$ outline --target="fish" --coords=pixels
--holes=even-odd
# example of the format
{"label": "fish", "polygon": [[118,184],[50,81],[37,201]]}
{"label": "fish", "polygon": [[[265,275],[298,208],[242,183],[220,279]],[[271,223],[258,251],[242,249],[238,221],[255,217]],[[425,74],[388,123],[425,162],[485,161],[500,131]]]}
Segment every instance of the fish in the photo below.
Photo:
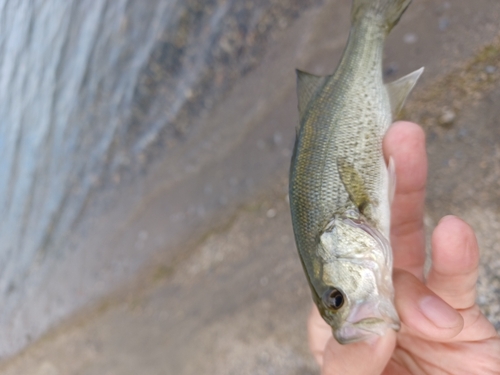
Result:
{"label": "fish", "polygon": [[390,207],[395,191],[395,164],[392,158],[385,164],[382,146],[383,138],[422,73],[422,68],[389,84],[383,83],[382,62],[384,40],[410,4],[412,0],[353,0],[351,10],[351,27],[347,43],[338,67],[332,75],[318,76],[297,70],[297,86],[299,118],[289,177],[289,200],[296,246],[316,305],[322,317],[332,328],[333,337],[342,345],[384,335],[388,329],[400,330],[400,320],[394,304],[394,289],[392,281],[393,258],[390,242]]}

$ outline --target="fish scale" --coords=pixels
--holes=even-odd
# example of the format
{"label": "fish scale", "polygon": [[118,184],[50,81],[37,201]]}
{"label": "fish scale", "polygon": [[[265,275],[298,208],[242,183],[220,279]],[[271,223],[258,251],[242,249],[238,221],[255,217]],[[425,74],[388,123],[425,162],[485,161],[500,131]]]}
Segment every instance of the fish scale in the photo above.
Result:
{"label": "fish scale", "polygon": [[385,86],[382,77],[382,59],[384,40],[412,0],[354,0],[351,14],[352,25],[348,41],[341,61],[333,76],[319,77],[298,71],[298,89],[300,121],[290,171],[290,204],[296,243],[303,266],[311,288],[313,298],[322,316],[332,327],[334,335],[339,342],[346,343],[362,340],[373,334],[382,334],[387,327],[399,329],[399,319],[393,305],[392,266],[392,253],[389,242],[390,218],[390,197],[393,175],[385,164],[382,147],[383,138],[392,121],[393,114],[398,112],[421,73],[422,69]]}

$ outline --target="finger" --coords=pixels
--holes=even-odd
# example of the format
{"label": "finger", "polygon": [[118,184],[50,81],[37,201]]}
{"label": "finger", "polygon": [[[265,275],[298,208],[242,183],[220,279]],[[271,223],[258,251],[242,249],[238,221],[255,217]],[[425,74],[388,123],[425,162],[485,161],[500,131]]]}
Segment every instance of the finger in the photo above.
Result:
{"label": "finger", "polygon": [[407,270],[419,278],[423,279],[423,267],[425,260],[425,241],[423,219],[426,180],[427,176],[427,160],[425,148],[425,135],[423,131],[418,125],[408,122],[396,122],[389,130],[384,139],[384,154],[388,160],[391,156],[395,162],[396,172],[396,190],[391,212],[391,242],[393,249],[395,267]]}
{"label": "finger", "polygon": [[[342,374],[349,375],[371,375],[380,374],[385,367],[394,350],[396,333],[389,329],[383,337],[376,336],[370,341],[341,345],[333,338],[331,328],[321,317],[315,305],[310,314],[308,322],[310,348],[316,360],[322,369],[322,375]],[[360,358],[371,358],[374,360],[366,361],[360,361]]]}
{"label": "finger", "polygon": [[432,265],[427,282],[427,286],[449,304],[456,309],[466,309],[471,307],[475,304],[476,296],[476,285],[478,276],[479,256],[479,250],[475,235],[471,227],[459,218],[452,216],[446,216],[440,221],[433,234],[432,239]]}
{"label": "finger", "polygon": [[396,341],[396,332],[388,328],[383,337],[375,336],[372,341],[365,341],[353,343],[345,345],[340,345],[332,336],[325,347],[324,360],[321,373],[323,375],[336,375],[340,374],[347,375],[380,375],[386,366],[393,353]]}
{"label": "finger", "polygon": [[321,367],[323,363],[323,359],[324,351],[328,341],[332,338],[332,330],[330,326],[324,321],[315,305],[313,305],[308,320],[308,328],[309,344],[311,352],[319,365]]}
{"label": "finger", "polygon": [[396,308],[404,325],[408,329],[415,335],[434,341],[448,341],[457,336],[462,330],[464,321],[460,313],[444,301],[437,295],[423,284],[420,280],[410,273],[403,270],[395,270],[393,277],[395,289],[395,300]]}

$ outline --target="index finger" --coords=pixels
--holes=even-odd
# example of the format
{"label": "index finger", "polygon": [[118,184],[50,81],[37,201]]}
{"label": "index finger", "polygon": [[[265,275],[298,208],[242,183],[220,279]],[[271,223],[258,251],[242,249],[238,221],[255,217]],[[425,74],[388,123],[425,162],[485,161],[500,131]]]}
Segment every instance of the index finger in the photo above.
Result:
{"label": "index finger", "polygon": [[423,268],[425,260],[425,240],[423,218],[427,172],[427,159],[425,147],[425,135],[420,126],[409,122],[396,122],[389,130],[384,139],[384,152],[386,159],[393,158],[396,170],[396,188],[395,195],[391,210],[391,240],[394,256],[394,266],[410,272],[419,278],[423,280]]}

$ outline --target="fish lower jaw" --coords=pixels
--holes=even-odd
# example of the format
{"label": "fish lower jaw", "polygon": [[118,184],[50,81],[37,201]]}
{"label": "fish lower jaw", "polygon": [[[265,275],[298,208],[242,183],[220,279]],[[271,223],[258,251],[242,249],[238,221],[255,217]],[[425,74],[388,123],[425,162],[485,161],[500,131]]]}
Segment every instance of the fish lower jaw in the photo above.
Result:
{"label": "fish lower jaw", "polygon": [[333,335],[338,342],[343,345],[363,341],[368,341],[373,340],[384,335],[389,328],[397,332],[400,328],[400,322],[388,322],[382,319],[376,318],[367,318],[355,323],[347,323],[337,330],[333,329]]}

